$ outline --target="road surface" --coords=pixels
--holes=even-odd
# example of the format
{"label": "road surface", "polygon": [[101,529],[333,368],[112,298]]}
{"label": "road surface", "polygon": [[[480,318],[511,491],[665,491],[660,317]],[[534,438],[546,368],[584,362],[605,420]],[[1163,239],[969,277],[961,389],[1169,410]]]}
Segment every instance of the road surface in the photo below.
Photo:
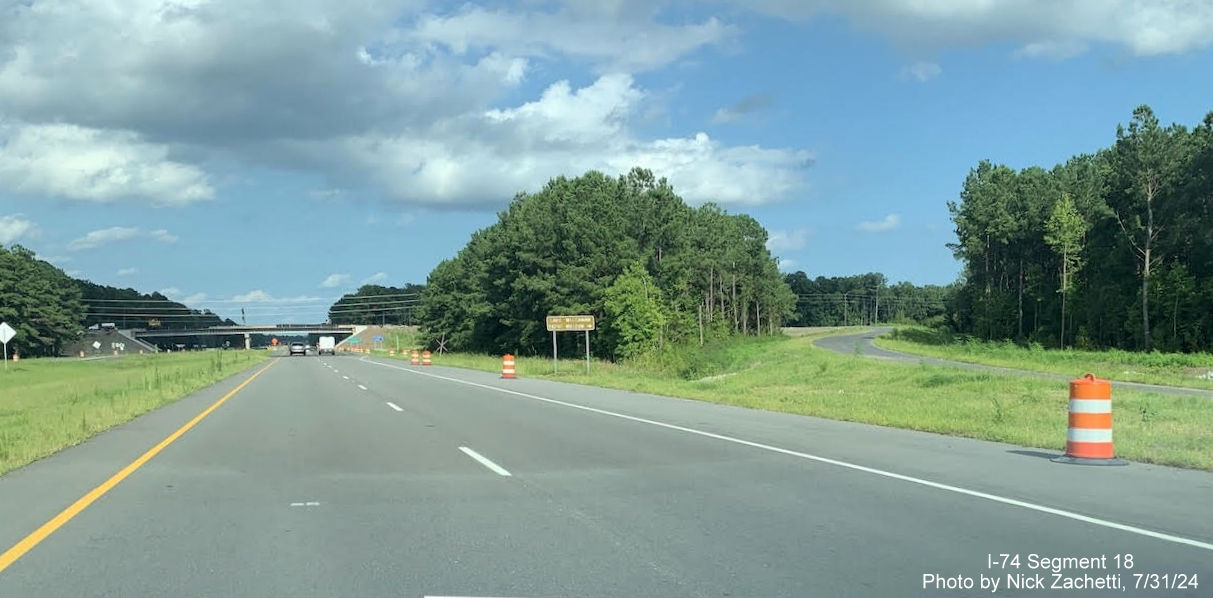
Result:
{"label": "road surface", "polygon": [[[910,363],[920,363],[982,371],[990,371],[1004,374],[1067,381],[1077,377],[1080,373],[1070,376],[1059,374],[963,362],[918,355],[885,349],[877,346],[873,342],[876,337],[889,333],[893,327],[879,327],[858,332],[824,337],[814,340],[816,346],[836,352],[852,354],[857,352],[865,357]],[[1209,390],[1120,381],[1112,381],[1111,385],[1115,388],[1174,395],[1213,398],[1213,391]]]}
{"label": "road surface", "polygon": [[[1107,595],[1137,596],[1133,574],[1196,574],[1205,587],[1148,594],[1163,596],[1207,596],[1213,584],[1213,474],[1151,466],[1089,467],[1053,464],[1048,454],[1007,445],[546,381],[502,379],[489,373],[350,356],[273,358],[265,370],[250,371],[0,478],[0,596],[293,596],[745,597],[986,595],[990,591],[923,589],[923,575],[999,578],[1001,595],[1092,596],[1098,591],[1006,591],[1006,575],[1049,573],[1027,568],[1031,554],[1065,557],[1132,555],[1133,569],[1066,570],[1067,576],[1118,574],[1130,590]],[[1003,553],[1020,555],[1019,569],[988,566]],[[166,445],[161,441],[192,420],[195,425]],[[161,449],[149,459],[135,461],[154,445]]]}

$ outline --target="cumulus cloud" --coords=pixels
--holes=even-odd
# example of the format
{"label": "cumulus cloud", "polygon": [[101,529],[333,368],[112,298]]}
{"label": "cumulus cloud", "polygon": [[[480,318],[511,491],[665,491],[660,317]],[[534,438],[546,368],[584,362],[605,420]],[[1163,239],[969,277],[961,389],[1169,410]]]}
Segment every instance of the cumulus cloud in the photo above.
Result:
{"label": "cumulus cloud", "polygon": [[319,286],[323,288],[337,288],[346,285],[350,280],[350,276],[347,274],[341,274],[336,273],[331,274],[322,281]]}
{"label": "cumulus cloud", "polygon": [[[669,178],[691,199],[758,204],[777,199],[799,185],[812,154],[799,150],[726,145],[690,130],[661,140],[639,136],[629,122],[662,99],[634,86],[628,74],[661,68],[734,38],[737,29],[717,18],[681,19],[650,3],[624,0],[602,3],[522,4],[508,8],[434,9],[421,0],[335,4],[323,0],[273,1],[267,3],[136,0],[117,4],[74,0],[41,0],[35,5],[19,4],[0,19],[0,112],[7,118],[0,149],[0,189],[93,202],[138,201],[182,205],[211,198],[217,193],[204,166],[233,162],[322,175],[325,188],[373,193],[413,204],[497,207],[521,190],[534,190],[554,176],[597,169],[616,174],[644,165]],[[596,82],[577,89],[564,82],[549,83],[541,97],[501,102],[517,96],[520,83],[570,59],[601,75]]]}
{"label": "cumulus cloud", "polygon": [[131,267],[119,269],[116,273],[117,276],[122,277],[130,276],[135,274],[138,272],[137,268]]}
{"label": "cumulus cloud", "polygon": [[159,290],[158,292],[162,295],[173,300],[183,292],[177,287],[167,287]]}
{"label": "cumulus cloud", "polygon": [[860,232],[871,233],[879,233],[892,231],[900,227],[901,221],[900,215],[895,213],[890,213],[880,220],[874,221],[861,221],[856,226],[856,230]]}
{"label": "cumulus cloud", "polygon": [[0,217],[0,246],[10,244],[24,237],[34,234],[37,230],[37,226],[33,221],[23,218],[21,214],[15,214],[6,216]]}
{"label": "cumulus cloud", "polygon": [[[496,203],[518,191],[536,191],[553,176],[599,170],[611,175],[623,173],[640,164],[669,179],[681,196],[693,202],[714,201],[722,203],[757,204],[781,199],[800,187],[814,155],[808,151],[750,146],[726,146],[701,132],[692,136],[649,140],[636,138],[627,126],[645,95],[627,74],[601,76],[591,84],[575,90],[566,80],[551,84],[538,99],[512,108],[496,109],[432,125],[425,133],[405,136],[359,136],[344,140],[339,151],[350,158],[349,168],[379,182],[395,199],[438,205]],[[319,155],[331,151],[331,146],[317,144],[309,150]]]}
{"label": "cumulus cloud", "polygon": [[797,250],[804,247],[809,235],[809,231],[805,229],[797,229],[792,231],[778,230],[770,230],[766,244],[767,249],[774,253]]}
{"label": "cumulus cloud", "polygon": [[92,231],[83,236],[73,240],[67,244],[67,250],[72,251],[79,251],[96,248],[120,242],[138,239],[148,239],[163,243],[175,243],[179,238],[163,229],[154,230],[146,233],[135,227],[125,227],[116,226]]}
{"label": "cumulus cloud", "polygon": [[[638,72],[663,66],[698,48],[720,42],[737,34],[737,29],[714,18],[688,25],[665,25],[650,20],[652,9],[608,13],[566,9],[553,12],[492,10],[466,5],[455,14],[424,16],[406,36],[411,39],[445,46],[457,54],[495,49],[514,55],[537,57],[560,55],[591,60],[604,70]],[[516,70],[520,79],[524,65],[509,64],[505,69],[511,73]]]}
{"label": "cumulus cloud", "polygon": [[116,226],[104,229],[94,230],[68,243],[67,249],[71,251],[78,251],[96,248],[106,245],[137,238],[139,234],[139,229],[132,227],[120,227]]}
{"label": "cumulus cloud", "polygon": [[0,124],[0,189],[23,194],[58,197],[89,202],[105,203],[132,199],[145,200],[155,204],[186,204],[212,198],[214,192],[200,168],[169,159],[167,146],[145,142],[132,132],[91,129],[71,124]]}
{"label": "cumulus cloud", "polygon": [[320,298],[307,296],[281,297],[276,297],[269,293],[261,289],[255,289],[246,293],[234,295],[231,299],[220,301],[226,303],[273,303],[277,304],[308,303],[316,302]]}
{"label": "cumulus cloud", "polygon": [[799,264],[797,260],[791,259],[781,258],[777,258],[778,269],[782,272],[794,272],[796,267]]}
{"label": "cumulus cloud", "polygon": [[769,94],[762,93],[747,96],[731,106],[720,108],[713,114],[712,123],[721,124],[733,122],[747,115],[764,110],[772,105],[775,99]]}
{"label": "cumulus cloud", "polygon": [[901,70],[900,77],[904,80],[913,80],[920,83],[924,83],[940,75],[942,71],[941,67],[937,63],[923,61],[919,61],[905,67]]}
{"label": "cumulus cloud", "polygon": [[179,302],[186,305],[196,304],[205,301],[208,296],[206,292],[198,292],[184,297],[177,300]]}
{"label": "cumulus cloud", "polygon": [[902,44],[922,48],[1001,43],[1019,44],[1023,53],[1030,56],[1047,56],[1054,53],[1047,48],[1079,51],[1091,44],[1105,44],[1125,49],[1137,56],[1184,53],[1208,47],[1213,41],[1213,3],[1187,0],[1068,0],[1046,1],[1002,0],[872,0],[861,2],[838,0],[748,0],[744,3],[730,0],[746,9],[792,19],[808,19],[824,14],[843,15],[860,27],[879,31]]}
{"label": "cumulus cloud", "polygon": [[389,276],[384,272],[378,272],[362,280],[360,283],[364,285],[369,284],[377,284],[388,281]]}
{"label": "cumulus cloud", "polygon": [[164,229],[158,229],[149,232],[148,237],[156,241],[164,243],[176,243],[179,239],[179,237],[170,233]]}

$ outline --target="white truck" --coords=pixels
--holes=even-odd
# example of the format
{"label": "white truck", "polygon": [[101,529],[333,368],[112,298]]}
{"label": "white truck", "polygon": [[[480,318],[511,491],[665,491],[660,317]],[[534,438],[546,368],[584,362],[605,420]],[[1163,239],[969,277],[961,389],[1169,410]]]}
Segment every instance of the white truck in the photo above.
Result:
{"label": "white truck", "polygon": [[334,355],[335,351],[335,337],[331,336],[320,336],[316,345],[317,349],[317,355],[323,355],[327,353],[329,355]]}

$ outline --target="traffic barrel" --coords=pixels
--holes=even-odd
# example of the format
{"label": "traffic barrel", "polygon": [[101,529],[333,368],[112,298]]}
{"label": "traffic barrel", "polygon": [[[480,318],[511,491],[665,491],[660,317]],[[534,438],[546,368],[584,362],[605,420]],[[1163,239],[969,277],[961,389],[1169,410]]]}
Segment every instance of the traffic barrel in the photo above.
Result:
{"label": "traffic barrel", "polygon": [[503,361],[501,378],[506,379],[515,379],[515,359],[513,355],[509,354],[505,354],[503,357]]}
{"label": "traffic barrel", "polygon": [[419,350],[413,349],[411,353],[411,357],[410,362],[411,365],[419,365],[420,363],[419,354]]}
{"label": "traffic barrel", "polygon": [[19,354],[15,349],[12,355],[12,361],[17,362],[20,360]]}
{"label": "traffic barrel", "polygon": [[432,365],[431,359],[431,355],[430,351],[426,350],[422,354],[422,360],[421,364],[424,366],[428,366]]}
{"label": "traffic barrel", "polygon": [[1125,464],[1120,460],[1115,458],[1113,443],[1113,427],[1111,393],[1111,384],[1108,380],[1100,379],[1090,373],[1083,377],[1070,382],[1066,455],[1055,460],[1062,462],[1088,464]]}
{"label": "traffic barrel", "polygon": [[85,357],[85,353],[82,349],[80,352],[79,350],[79,358],[83,358]]}
{"label": "traffic barrel", "polygon": [[395,350],[393,349],[389,349],[388,354],[389,352],[389,357],[394,357],[395,355]]}

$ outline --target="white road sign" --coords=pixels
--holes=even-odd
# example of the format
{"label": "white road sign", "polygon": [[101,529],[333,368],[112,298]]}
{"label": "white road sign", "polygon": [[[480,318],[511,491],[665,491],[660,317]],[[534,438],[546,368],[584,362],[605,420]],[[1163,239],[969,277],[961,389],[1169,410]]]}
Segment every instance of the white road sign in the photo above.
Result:
{"label": "white road sign", "polygon": [[15,335],[16,331],[9,325],[5,322],[0,322],[0,343],[7,344]]}
{"label": "white road sign", "polygon": [[94,349],[100,349],[102,345],[99,341],[93,341],[92,345]]}

